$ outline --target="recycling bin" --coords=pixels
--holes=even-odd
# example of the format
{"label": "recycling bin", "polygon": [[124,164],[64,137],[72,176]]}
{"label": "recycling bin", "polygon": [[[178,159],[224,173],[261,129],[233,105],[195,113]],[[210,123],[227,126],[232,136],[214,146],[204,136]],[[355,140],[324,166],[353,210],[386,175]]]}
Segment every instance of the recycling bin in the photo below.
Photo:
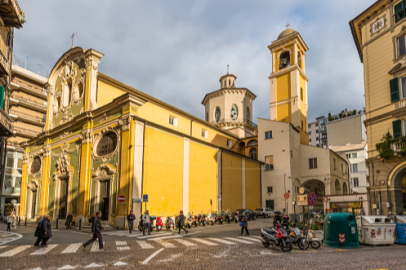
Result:
{"label": "recycling bin", "polygon": [[326,215],[324,219],[323,232],[323,245],[328,247],[343,248],[351,249],[354,248],[361,248],[358,238],[357,227],[355,216],[351,214],[345,213],[331,213]]}
{"label": "recycling bin", "polygon": [[395,236],[396,224],[392,222],[388,217],[384,216],[358,216],[356,219],[359,238],[360,243],[370,245],[387,245],[394,244]]}
{"label": "recycling bin", "polygon": [[406,244],[406,216],[397,216],[395,217],[396,227],[395,242],[399,244]]}

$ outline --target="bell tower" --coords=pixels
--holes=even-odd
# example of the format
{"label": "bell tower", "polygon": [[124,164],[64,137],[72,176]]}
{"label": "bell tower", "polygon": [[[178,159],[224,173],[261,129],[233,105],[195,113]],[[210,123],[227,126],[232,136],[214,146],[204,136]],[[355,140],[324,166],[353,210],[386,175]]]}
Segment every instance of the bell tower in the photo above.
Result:
{"label": "bell tower", "polygon": [[308,48],[301,36],[296,30],[289,28],[287,24],[287,29],[282,32],[274,42],[268,47],[272,54],[272,72],[269,77],[270,81],[270,119],[274,121],[289,122],[300,131],[300,140],[302,144],[308,144],[308,102],[307,85],[308,79],[305,73],[305,54]]}

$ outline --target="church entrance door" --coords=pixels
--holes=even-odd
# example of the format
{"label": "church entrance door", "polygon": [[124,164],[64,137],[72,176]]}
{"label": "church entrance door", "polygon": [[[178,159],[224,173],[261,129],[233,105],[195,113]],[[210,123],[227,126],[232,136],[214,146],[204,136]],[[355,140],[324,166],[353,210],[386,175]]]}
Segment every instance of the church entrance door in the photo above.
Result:
{"label": "church entrance door", "polygon": [[110,212],[109,214],[110,208],[109,210],[110,198],[110,181],[101,181],[100,184],[100,203],[99,210],[101,211],[102,215],[101,220],[108,220],[109,216]]}
{"label": "church entrance door", "polygon": [[68,195],[68,183],[67,179],[61,179],[60,182],[60,187],[59,206],[59,214],[58,218],[60,219],[64,219],[67,217],[67,213]]}

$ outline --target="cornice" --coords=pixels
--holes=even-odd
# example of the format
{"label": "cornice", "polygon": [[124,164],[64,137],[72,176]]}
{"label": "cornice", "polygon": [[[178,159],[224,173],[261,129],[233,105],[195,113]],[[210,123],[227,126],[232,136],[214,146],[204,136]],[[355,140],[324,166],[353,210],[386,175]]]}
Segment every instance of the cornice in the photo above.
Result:
{"label": "cornice", "polygon": [[293,71],[297,69],[299,72],[304,78],[307,82],[309,81],[308,77],[306,75],[300,67],[296,64],[291,66],[274,72],[270,74],[271,75],[267,78],[271,79],[289,72]]}

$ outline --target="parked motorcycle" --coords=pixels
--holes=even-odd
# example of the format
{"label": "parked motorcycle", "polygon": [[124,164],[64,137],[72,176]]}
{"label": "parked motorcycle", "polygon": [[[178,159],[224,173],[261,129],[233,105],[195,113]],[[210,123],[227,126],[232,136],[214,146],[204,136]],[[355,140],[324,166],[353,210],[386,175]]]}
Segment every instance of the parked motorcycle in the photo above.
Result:
{"label": "parked motorcycle", "polygon": [[220,223],[222,226],[224,218],[223,216],[223,213],[222,212],[218,215],[217,216],[216,221]]}
{"label": "parked motorcycle", "polygon": [[233,219],[230,211],[224,211],[223,214],[224,220],[225,222],[230,223],[232,220]]}
{"label": "parked motorcycle", "polygon": [[313,230],[309,229],[308,231],[307,240],[311,247],[315,249],[316,249],[320,248],[321,244],[321,240],[315,237],[317,236],[315,235]]}
{"label": "parked motorcycle", "polygon": [[173,220],[169,215],[166,220],[165,226],[167,230],[168,229],[173,230],[174,228],[174,224]]}
{"label": "parked motorcycle", "polygon": [[276,223],[276,228],[262,228],[261,231],[261,240],[264,247],[269,247],[269,245],[276,246],[274,245],[280,246],[281,250],[285,252],[289,252],[291,251],[293,247],[291,243],[291,240],[289,240],[288,235],[285,230],[281,228],[281,226],[278,221],[277,225]]}
{"label": "parked motorcycle", "polygon": [[163,226],[163,224],[162,217],[160,216],[158,216],[156,220],[156,225],[157,231],[161,231]]}
{"label": "parked motorcycle", "polygon": [[189,228],[189,230],[192,226],[193,222],[193,215],[189,213],[188,214],[185,220],[185,228]]}
{"label": "parked motorcycle", "polygon": [[213,225],[216,223],[217,217],[217,213],[211,213],[210,218],[210,224]]}
{"label": "parked motorcycle", "polygon": [[[152,232],[155,227],[153,224],[153,221],[156,220],[156,216],[150,216],[150,231]],[[138,227],[139,231],[143,231],[143,222],[142,217],[141,215]]]}
{"label": "parked motorcycle", "polygon": [[208,215],[202,214],[200,216],[200,225],[202,226],[206,226],[207,220],[206,222],[207,216]]}
{"label": "parked motorcycle", "polygon": [[193,225],[196,227],[200,225],[201,223],[200,224],[201,220],[201,215],[199,214],[195,215],[194,216]]}
{"label": "parked motorcycle", "polygon": [[297,244],[300,249],[304,250],[308,249],[309,245],[309,243],[306,239],[304,234],[302,232],[298,227],[294,226],[292,229],[292,230],[289,235],[290,238],[289,239],[292,243],[293,244]]}

